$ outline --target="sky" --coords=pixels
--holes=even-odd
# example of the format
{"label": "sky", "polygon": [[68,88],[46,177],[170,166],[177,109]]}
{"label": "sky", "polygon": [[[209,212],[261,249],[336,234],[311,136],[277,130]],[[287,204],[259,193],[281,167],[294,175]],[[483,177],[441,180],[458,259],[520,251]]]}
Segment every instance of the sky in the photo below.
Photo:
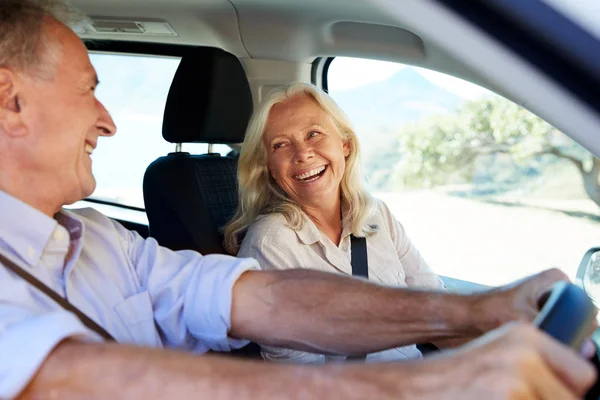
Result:
{"label": "sky", "polygon": [[[364,59],[336,57],[330,67],[328,77],[328,84],[330,89],[337,90],[349,89],[359,87],[373,82],[382,81],[387,79],[406,66],[398,63]],[[420,68],[415,68],[415,70],[432,83],[445,89],[463,98],[470,100],[489,93],[489,91],[479,86],[463,80],[438,72]]]}

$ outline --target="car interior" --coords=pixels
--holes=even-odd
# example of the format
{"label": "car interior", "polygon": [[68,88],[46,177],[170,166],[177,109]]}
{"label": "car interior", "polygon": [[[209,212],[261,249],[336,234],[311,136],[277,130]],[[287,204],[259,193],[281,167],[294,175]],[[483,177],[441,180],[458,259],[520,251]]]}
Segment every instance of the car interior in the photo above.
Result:
{"label": "car interior", "polygon": [[[519,17],[528,12],[555,13],[554,28],[560,23],[586,39],[576,42],[597,47],[599,38],[563,16],[557,6],[541,1],[532,10],[518,7],[524,2],[507,2],[515,7],[506,9],[492,5],[462,9],[445,0],[304,0],[73,0],[72,4],[90,18],[75,29],[86,42],[91,54],[145,55],[180,58],[161,116],[162,138],[172,149],[144,167],[143,190],[144,206],[121,204],[92,196],[76,206],[94,206],[145,237],[152,236],[162,245],[174,249],[192,249],[204,253],[225,253],[221,244],[223,227],[237,206],[236,174],[238,153],[252,110],[273,87],[297,81],[311,82],[327,91],[329,87],[328,71],[335,57],[349,57],[400,63],[439,72],[471,82],[501,95],[541,116],[594,154],[600,154],[600,141],[596,134],[600,125],[600,107],[595,96],[600,93],[597,58],[577,64],[578,46],[560,47],[560,35],[551,36],[541,23],[533,28]],[[451,290],[475,291],[486,286],[447,276],[444,281]],[[228,146],[225,152],[213,151],[220,143]],[[544,57],[550,57],[554,63],[544,63]],[[111,76],[100,76],[100,80],[110,80]],[[117,135],[128,135],[126,128]]]}
{"label": "car interior", "polygon": [[[90,21],[76,30],[88,42],[91,52],[167,55],[181,56],[181,62],[171,85],[164,112],[162,135],[166,141],[175,144],[191,143],[230,144],[233,149],[241,142],[253,107],[272,87],[296,81],[314,82],[326,88],[326,69],[333,56],[351,56],[403,62],[453,74],[484,85],[485,79],[443,50],[401,26],[389,15],[369,1],[335,2],[190,1],[133,3],[129,2],[80,0],[72,3],[90,17]],[[233,213],[237,203],[235,188],[236,161],[234,155],[223,157],[209,151],[205,154],[194,155],[181,151],[165,155],[149,166],[144,178],[144,198],[150,234],[163,245],[175,249],[191,248],[206,253],[223,252],[219,230]],[[120,218],[121,222],[147,236],[146,226]]]}
{"label": "car interior", "polygon": [[[151,236],[164,246],[174,249],[192,249],[204,254],[215,253],[226,253],[222,246],[222,236],[219,230],[233,214],[237,205],[237,158],[233,155],[222,156],[217,153],[194,155],[181,151],[168,154],[154,161],[148,168],[145,175],[143,189]],[[253,109],[252,98],[248,82],[242,66],[236,57],[222,50],[208,47],[196,47],[183,57],[171,86],[166,105],[163,123],[163,138],[169,142],[179,144],[192,142],[237,144],[243,141],[246,126]]]}

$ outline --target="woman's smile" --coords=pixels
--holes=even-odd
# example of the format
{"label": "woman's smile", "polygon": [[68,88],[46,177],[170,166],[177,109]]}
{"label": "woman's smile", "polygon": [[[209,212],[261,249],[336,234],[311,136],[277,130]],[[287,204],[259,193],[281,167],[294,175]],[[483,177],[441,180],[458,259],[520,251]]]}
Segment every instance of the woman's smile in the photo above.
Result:
{"label": "woman's smile", "polygon": [[324,175],[326,171],[328,166],[324,165],[325,166],[318,167],[311,170],[294,176],[294,179],[300,182],[305,183],[309,183],[314,182],[320,179]]}

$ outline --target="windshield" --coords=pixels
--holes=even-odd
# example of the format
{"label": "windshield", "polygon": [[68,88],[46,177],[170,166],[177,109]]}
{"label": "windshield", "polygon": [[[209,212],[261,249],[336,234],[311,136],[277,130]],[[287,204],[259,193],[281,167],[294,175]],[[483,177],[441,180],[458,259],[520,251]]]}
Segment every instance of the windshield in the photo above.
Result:
{"label": "windshield", "polygon": [[440,275],[487,285],[500,285],[553,266],[559,266],[574,280],[582,254],[589,248],[596,246],[600,232],[600,160],[547,122],[518,105],[482,87],[435,71],[402,64],[362,59],[336,57],[328,70],[329,93],[350,117],[359,140],[370,192],[385,202],[406,230],[408,235],[432,268]]}

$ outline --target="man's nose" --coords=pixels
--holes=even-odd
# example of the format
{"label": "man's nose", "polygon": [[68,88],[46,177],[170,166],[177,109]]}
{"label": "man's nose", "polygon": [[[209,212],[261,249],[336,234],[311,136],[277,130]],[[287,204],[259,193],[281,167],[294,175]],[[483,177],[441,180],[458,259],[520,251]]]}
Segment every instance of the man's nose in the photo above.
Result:
{"label": "man's nose", "polygon": [[96,100],[100,113],[97,124],[97,128],[102,132],[101,135],[110,137],[116,133],[117,128],[110,114],[104,106],[100,101]]}

